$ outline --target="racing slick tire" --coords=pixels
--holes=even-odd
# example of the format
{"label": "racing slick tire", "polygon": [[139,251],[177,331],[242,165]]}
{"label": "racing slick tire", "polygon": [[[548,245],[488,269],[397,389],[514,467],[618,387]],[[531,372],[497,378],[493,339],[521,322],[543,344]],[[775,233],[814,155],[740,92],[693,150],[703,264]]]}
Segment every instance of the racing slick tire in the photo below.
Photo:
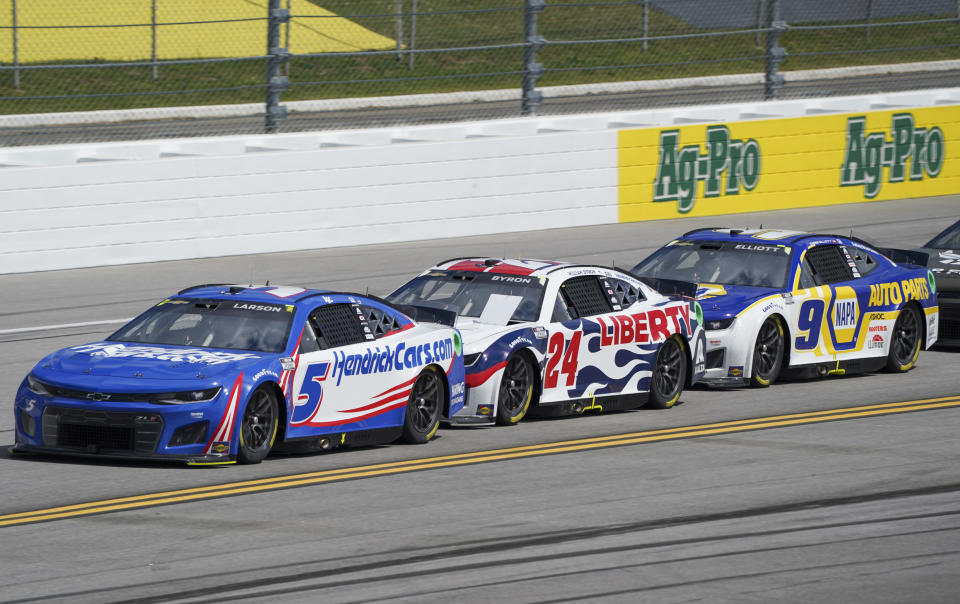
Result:
{"label": "racing slick tire", "polygon": [[246,405],[239,429],[239,443],[237,457],[237,461],[242,464],[259,464],[270,452],[276,439],[279,423],[279,407],[276,397],[270,388],[261,386],[252,393]]}
{"label": "racing slick tire", "polygon": [[756,388],[764,388],[772,384],[778,377],[782,366],[785,338],[782,323],[774,317],[768,317],[761,326],[755,343],[750,381],[750,386]]}
{"label": "racing slick tire", "polygon": [[886,371],[897,373],[906,372],[913,368],[916,363],[921,348],[921,329],[924,324],[916,305],[910,304],[902,307],[895,323],[886,365]]}
{"label": "racing slick tire", "polygon": [[437,432],[445,398],[445,390],[440,373],[434,367],[429,367],[420,373],[411,389],[410,395],[406,406],[402,434],[403,441],[413,444],[424,444],[433,438]]}
{"label": "racing slick tire", "polygon": [[658,351],[651,375],[649,401],[649,406],[658,409],[666,409],[671,407],[677,402],[685,384],[687,365],[683,346],[678,338],[675,336],[668,339],[663,343]]}
{"label": "racing slick tire", "polygon": [[518,353],[511,356],[505,368],[500,384],[497,403],[496,424],[503,426],[515,425],[525,416],[528,410],[533,396],[534,384],[534,368],[525,354]]}

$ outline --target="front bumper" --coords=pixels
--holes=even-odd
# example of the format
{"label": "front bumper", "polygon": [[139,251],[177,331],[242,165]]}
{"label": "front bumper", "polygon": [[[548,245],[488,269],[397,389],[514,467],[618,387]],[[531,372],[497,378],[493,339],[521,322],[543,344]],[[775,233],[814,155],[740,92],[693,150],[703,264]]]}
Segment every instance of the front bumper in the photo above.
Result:
{"label": "front bumper", "polygon": [[12,452],[127,459],[179,461],[194,464],[226,464],[236,461],[233,443],[215,443],[216,452],[205,453],[209,439],[223,414],[223,403],[217,399],[209,402],[178,405],[163,405],[76,400],[58,397],[49,398],[35,394],[22,385],[14,403],[15,444]]}
{"label": "front bumper", "polygon": [[750,346],[742,344],[742,338],[737,338],[733,327],[726,329],[706,332],[706,371],[704,375],[699,381],[709,386],[722,387],[736,387],[745,384],[749,379]]}

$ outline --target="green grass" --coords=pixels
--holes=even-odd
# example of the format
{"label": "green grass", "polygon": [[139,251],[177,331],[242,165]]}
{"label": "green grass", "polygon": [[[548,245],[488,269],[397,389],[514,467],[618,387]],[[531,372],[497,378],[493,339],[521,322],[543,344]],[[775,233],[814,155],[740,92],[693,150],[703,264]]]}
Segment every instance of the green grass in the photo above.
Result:
{"label": "green grass", "polygon": [[[236,103],[263,102],[265,65],[257,61],[193,65],[160,65],[158,80],[152,80],[150,67],[55,69],[21,72],[21,87],[15,90],[11,71],[0,72],[0,114]],[[288,64],[292,87],[281,95],[282,101],[392,95],[521,87],[522,50],[518,48],[463,52],[449,52],[416,56],[413,70],[394,55],[342,57],[295,58]],[[763,68],[763,39],[758,46],[754,33],[698,39],[652,40],[645,52],[639,42],[578,45],[548,44],[536,57],[548,71],[537,82],[544,86],[760,72]],[[787,32],[780,41],[790,54],[780,69],[787,70],[960,58],[960,23],[873,27],[869,41],[861,28]],[[444,48],[519,43],[523,36],[522,0],[419,0],[419,13],[440,13],[453,10],[504,8],[511,10],[462,14],[421,14],[417,20],[416,48]],[[539,18],[539,32],[552,42],[641,36],[643,11],[635,4],[584,8],[550,6]],[[395,0],[315,0],[320,5],[385,36],[396,37]],[[649,22],[652,36],[695,34],[705,32],[651,8]],[[408,43],[410,19],[406,17],[404,38]],[[926,47],[921,50],[888,50],[906,47]]]}

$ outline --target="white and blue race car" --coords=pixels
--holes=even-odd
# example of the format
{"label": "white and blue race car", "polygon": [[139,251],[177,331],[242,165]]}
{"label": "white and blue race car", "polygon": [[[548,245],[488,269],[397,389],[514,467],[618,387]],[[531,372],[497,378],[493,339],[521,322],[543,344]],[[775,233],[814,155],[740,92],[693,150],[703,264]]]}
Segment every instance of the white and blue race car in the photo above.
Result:
{"label": "white and blue race car", "polygon": [[434,437],[441,417],[456,413],[463,406],[464,376],[460,335],[452,326],[410,319],[417,309],[402,309],[370,296],[290,287],[207,285],[188,288],[158,303],[101,342],[69,347],[42,358],[24,379],[15,397],[15,451],[183,461],[191,465],[258,463],[274,449],[325,450],[345,445],[369,445],[401,439],[420,444]]}
{"label": "white and blue race car", "polygon": [[665,245],[630,271],[642,278],[676,279],[699,283],[697,298],[702,304],[707,337],[706,384],[768,386],[784,372],[801,378],[881,370],[904,372],[915,366],[921,348],[929,348],[937,341],[938,303],[933,275],[924,265],[926,255],[900,250],[881,250],[857,238],[779,230],[715,229],[694,230]]}
{"label": "white and blue race car", "polygon": [[694,383],[704,372],[705,339],[694,285],[673,284],[688,295],[665,295],[628,273],[616,269],[543,261],[488,258],[467,258],[445,261],[415,277],[387,297],[391,302],[456,312],[456,327],[463,333],[467,396],[464,408],[448,417],[453,424],[489,424],[510,425],[519,422],[526,414],[553,415],[635,408],[647,404],[664,409],[676,404],[684,387]]}

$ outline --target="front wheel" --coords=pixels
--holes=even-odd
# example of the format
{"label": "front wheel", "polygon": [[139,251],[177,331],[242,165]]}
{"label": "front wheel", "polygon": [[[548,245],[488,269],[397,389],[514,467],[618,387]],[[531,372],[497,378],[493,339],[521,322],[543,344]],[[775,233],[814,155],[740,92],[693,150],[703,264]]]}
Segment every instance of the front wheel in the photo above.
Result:
{"label": "front wheel", "polygon": [[278,403],[274,393],[267,388],[261,387],[254,391],[248,400],[240,426],[239,443],[237,461],[242,464],[258,464],[268,455],[274,443],[278,429],[279,421]]}
{"label": "front wheel", "polygon": [[919,311],[912,304],[901,309],[894,326],[886,367],[887,371],[899,373],[908,371],[914,367],[920,351],[921,341],[921,328],[922,322]]}
{"label": "front wheel", "polygon": [[419,444],[425,443],[432,439],[438,430],[441,412],[445,398],[445,391],[439,372],[432,368],[427,368],[417,378],[412,388],[406,407],[403,427],[402,438],[406,443]]}
{"label": "front wheel", "polygon": [[781,323],[775,317],[768,317],[761,326],[755,344],[752,369],[749,386],[761,388],[769,386],[776,380],[780,372],[782,364],[785,337]]}
{"label": "front wheel", "polygon": [[671,408],[677,401],[682,391],[686,376],[686,361],[682,345],[676,337],[672,337],[663,343],[658,352],[652,372],[649,401],[651,407],[662,409]]}
{"label": "front wheel", "polygon": [[516,354],[511,357],[506,366],[500,385],[497,404],[496,421],[497,425],[513,425],[519,422],[525,415],[532,400],[534,380],[534,370],[530,362],[522,354]]}

